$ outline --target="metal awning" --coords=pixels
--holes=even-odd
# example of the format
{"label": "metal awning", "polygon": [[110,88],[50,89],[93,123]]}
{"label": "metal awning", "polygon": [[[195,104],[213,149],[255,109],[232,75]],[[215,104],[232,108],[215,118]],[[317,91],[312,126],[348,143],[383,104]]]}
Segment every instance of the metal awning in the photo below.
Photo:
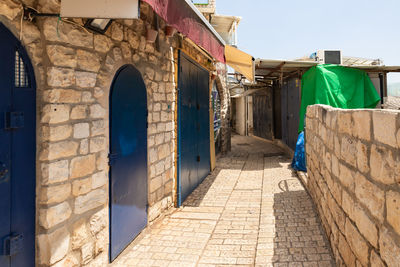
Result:
{"label": "metal awning", "polygon": [[201,47],[213,57],[219,61],[225,64],[224,49],[225,43],[222,38],[194,5],[190,0],[142,0],[149,4],[156,13],[170,25],[177,29],[178,31],[191,40],[197,45]]}
{"label": "metal awning", "polygon": [[[297,61],[285,60],[263,59],[257,59],[255,62],[255,74],[256,78],[263,79],[271,80],[276,79],[283,77],[289,76],[295,73],[307,71],[310,68],[319,64],[318,62],[312,61]],[[360,69],[369,72],[400,72],[400,66],[368,65],[354,65],[350,66],[344,66],[346,67]]]}

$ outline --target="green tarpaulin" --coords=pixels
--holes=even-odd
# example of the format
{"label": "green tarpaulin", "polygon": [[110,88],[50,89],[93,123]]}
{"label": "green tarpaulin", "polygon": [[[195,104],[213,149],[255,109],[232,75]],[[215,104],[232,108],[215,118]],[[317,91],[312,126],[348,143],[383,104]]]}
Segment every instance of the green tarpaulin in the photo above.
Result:
{"label": "green tarpaulin", "polygon": [[308,70],[302,77],[302,90],[300,115],[299,132],[304,131],[304,118],[307,106],[315,104],[325,104],[334,107],[346,109],[369,108],[375,108],[380,100],[380,98],[373,84],[367,74],[367,73],[361,70],[337,65],[318,65]]}

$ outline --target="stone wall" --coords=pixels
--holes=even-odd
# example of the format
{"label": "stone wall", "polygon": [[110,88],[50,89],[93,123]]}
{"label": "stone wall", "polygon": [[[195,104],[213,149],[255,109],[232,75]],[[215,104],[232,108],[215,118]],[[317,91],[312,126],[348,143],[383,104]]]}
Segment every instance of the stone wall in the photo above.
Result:
{"label": "stone wall", "polygon": [[221,102],[221,136],[222,142],[221,153],[224,154],[228,153],[231,149],[231,138],[230,115],[230,107],[231,103],[230,92],[228,88],[227,77],[227,70],[226,65],[221,63],[217,63],[216,66],[217,77],[216,78],[217,87],[219,94]]}
{"label": "stone wall", "polygon": [[[155,14],[147,4],[141,4],[141,19],[133,20],[115,20],[104,35],[87,31],[83,26],[85,21],[81,19],[63,20],[56,18],[37,18],[31,22],[21,20],[22,6],[20,1],[8,0],[0,0],[0,21],[18,37],[22,37],[21,41],[28,53],[33,65],[37,84],[37,199],[36,208],[37,266],[107,266],[109,241],[108,202],[109,100],[109,93],[112,81],[117,70],[125,64],[131,64],[141,72],[147,88],[148,124],[148,216],[149,222],[160,216],[164,210],[172,206],[176,193],[176,102],[177,96],[174,51],[183,47],[196,60],[213,67],[209,60],[188,43],[177,36],[168,39],[164,33],[165,23],[160,19],[158,43],[147,43],[145,36],[147,27],[155,28],[154,19]],[[59,13],[60,7],[60,0],[25,0],[21,3],[31,6],[40,12]]]}
{"label": "stone wall", "polygon": [[400,266],[400,112],[377,110],[348,110],[336,109],[326,106],[316,105],[308,107],[306,121],[306,145],[308,176],[307,187],[315,202],[325,229],[331,243],[338,266]]}

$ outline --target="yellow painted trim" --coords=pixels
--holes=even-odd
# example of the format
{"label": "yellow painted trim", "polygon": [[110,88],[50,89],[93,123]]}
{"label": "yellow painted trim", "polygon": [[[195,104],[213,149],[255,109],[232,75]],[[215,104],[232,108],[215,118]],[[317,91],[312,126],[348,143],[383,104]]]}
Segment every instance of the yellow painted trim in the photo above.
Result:
{"label": "yellow painted trim", "polygon": [[[214,69],[208,66],[207,66],[200,62],[195,58],[191,55],[191,53],[183,48],[180,48],[178,49],[185,53],[185,55],[192,59],[194,61],[202,67],[210,72],[212,72]],[[214,67],[213,64],[212,66]]]}

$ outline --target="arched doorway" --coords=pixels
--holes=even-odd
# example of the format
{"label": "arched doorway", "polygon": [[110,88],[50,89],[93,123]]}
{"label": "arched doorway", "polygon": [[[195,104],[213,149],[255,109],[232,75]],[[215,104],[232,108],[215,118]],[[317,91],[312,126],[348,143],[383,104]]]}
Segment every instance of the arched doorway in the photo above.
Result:
{"label": "arched doorway", "polygon": [[32,65],[22,45],[4,25],[0,23],[0,156],[0,266],[4,267],[31,266],[35,266],[35,187],[36,183],[35,168],[36,144],[36,88]]}
{"label": "arched doorway", "polygon": [[140,72],[131,65],[125,65],[117,72],[111,87],[110,96],[110,153],[109,157],[110,167],[110,258],[112,262],[134,239],[146,226],[147,222],[147,118],[147,101],[146,88]]}

